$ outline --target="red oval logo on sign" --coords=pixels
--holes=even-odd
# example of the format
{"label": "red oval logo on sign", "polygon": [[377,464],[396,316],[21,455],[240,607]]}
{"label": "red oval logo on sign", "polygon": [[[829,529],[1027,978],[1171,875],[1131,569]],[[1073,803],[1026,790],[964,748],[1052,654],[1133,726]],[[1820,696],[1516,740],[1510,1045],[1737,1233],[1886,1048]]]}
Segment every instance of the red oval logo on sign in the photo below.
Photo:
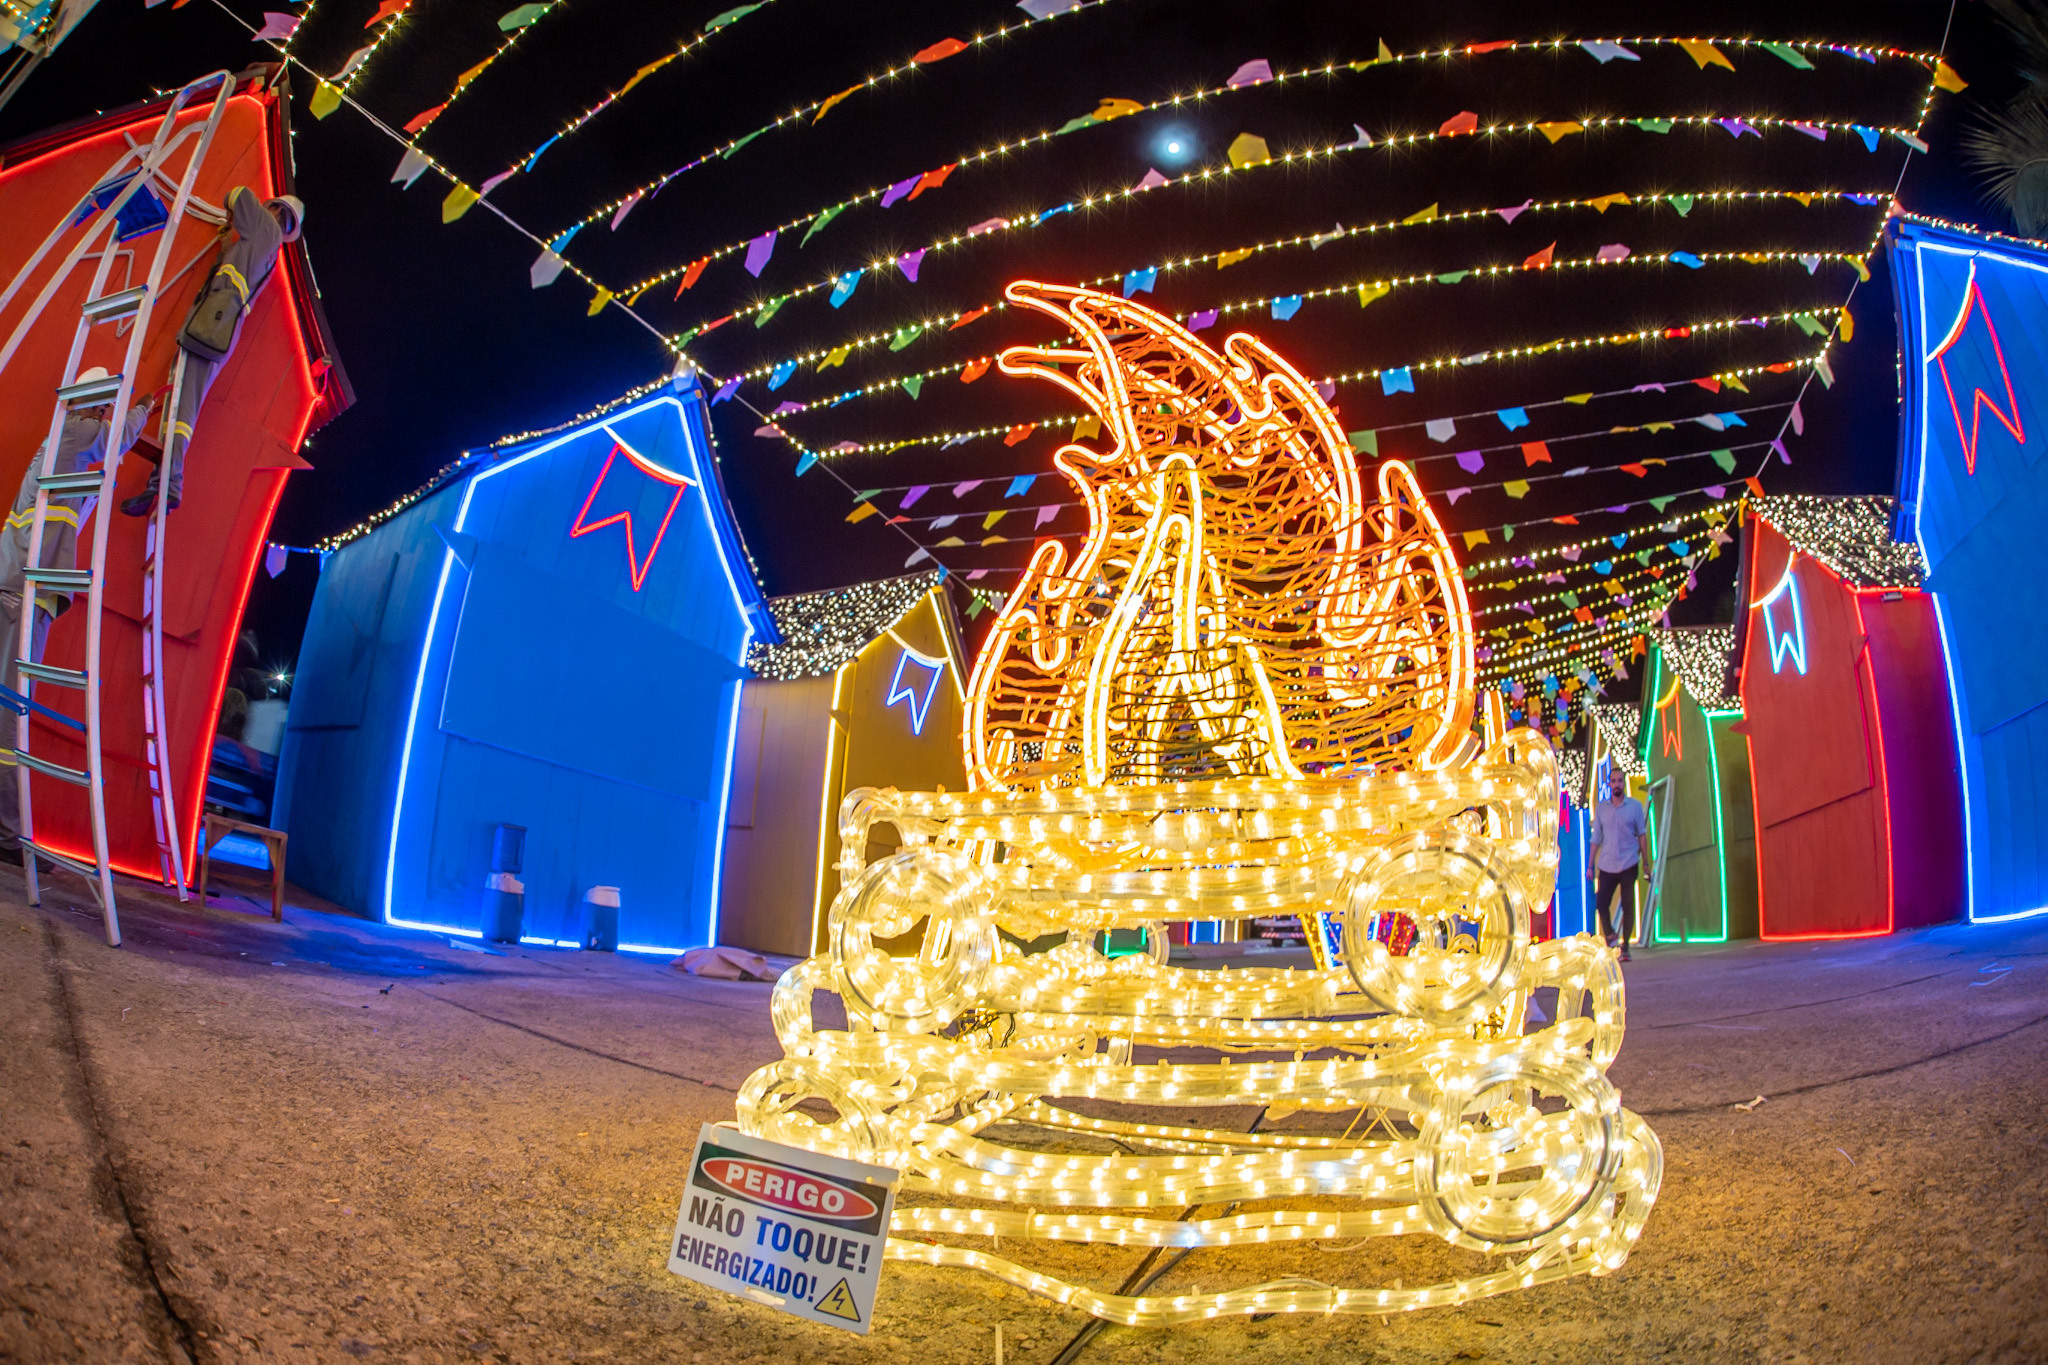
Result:
{"label": "red oval logo on sign", "polygon": [[857,1222],[872,1218],[880,1211],[878,1205],[860,1192],[824,1178],[764,1161],[717,1156],[704,1162],[702,1171],[714,1183],[747,1198],[810,1217],[830,1221]]}

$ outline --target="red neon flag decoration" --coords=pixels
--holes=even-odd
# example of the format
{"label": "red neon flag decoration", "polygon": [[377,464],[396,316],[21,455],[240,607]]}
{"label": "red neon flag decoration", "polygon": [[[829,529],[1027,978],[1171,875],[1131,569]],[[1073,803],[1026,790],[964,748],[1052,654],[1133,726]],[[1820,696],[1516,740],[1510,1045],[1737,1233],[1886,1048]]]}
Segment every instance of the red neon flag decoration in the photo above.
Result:
{"label": "red neon flag decoration", "polygon": [[[1982,415],[1987,409],[2019,444],[2025,445],[2026,437],[2000,338],[1974,274],[1973,263],[1962,306],[1948,333],[1931,355],[1940,369],[1968,472],[1973,476],[1980,442]],[[1987,364],[1979,331],[1990,344],[1990,360],[1997,368],[1996,386],[2006,395],[2003,410],[1985,388],[1985,383],[1991,380],[1991,364]],[[1958,395],[1958,379],[1969,395],[1967,419]],[[1967,337],[1977,341],[1971,348],[1955,351]],[[1951,370],[1951,352],[1954,351],[1955,371]],[[1981,330],[1973,324],[1981,318]]]}

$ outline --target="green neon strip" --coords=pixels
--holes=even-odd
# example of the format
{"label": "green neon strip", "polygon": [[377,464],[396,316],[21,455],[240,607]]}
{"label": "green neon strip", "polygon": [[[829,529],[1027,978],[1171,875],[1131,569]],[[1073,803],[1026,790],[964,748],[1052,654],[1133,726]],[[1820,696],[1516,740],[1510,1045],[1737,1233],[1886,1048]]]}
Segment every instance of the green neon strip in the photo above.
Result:
{"label": "green neon strip", "polygon": [[[1714,719],[1742,715],[1740,710],[1705,711],[1688,694],[1678,699],[1677,707],[1692,706],[1701,713],[1707,737],[1709,764],[1709,782],[1714,820],[1714,844],[1719,882],[1720,929],[1717,936],[1666,935],[1662,923],[1663,902],[1660,895],[1652,935],[1657,943],[1726,943],[1729,938],[1728,880],[1725,857],[1725,834],[1721,780],[1714,729]],[[1644,768],[1653,783],[1660,775],[1652,765],[1650,736],[1657,716],[1653,705],[1642,735]],[[1649,684],[1644,694],[1647,702],[1662,690],[1662,653],[1660,645],[1653,654]],[[1647,822],[1653,865],[1656,858],[1657,824],[1653,819]],[[1682,733],[1683,717],[1678,720]],[[1674,791],[1677,774],[1673,773]]]}
{"label": "green neon strip", "polygon": [[1720,930],[1718,937],[1698,941],[1726,943],[1729,935],[1728,879],[1725,858],[1725,842],[1723,820],[1723,803],[1715,731],[1715,718],[1741,712],[1707,711],[1702,711],[1707,734],[1710,768],[1710,787],[1713,799],[1715,846],[1719,876]]}

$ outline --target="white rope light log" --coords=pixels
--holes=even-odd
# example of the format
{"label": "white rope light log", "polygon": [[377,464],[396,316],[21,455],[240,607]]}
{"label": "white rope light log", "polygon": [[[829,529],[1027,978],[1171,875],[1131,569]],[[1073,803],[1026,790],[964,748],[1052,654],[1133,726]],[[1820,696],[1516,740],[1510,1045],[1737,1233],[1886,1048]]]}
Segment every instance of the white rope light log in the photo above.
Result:
{"label": "white rope light log", "polygon": [[[1394,1312],[1448,1304],[1623,1264],[1661,1184],[1661,1146],[1604,1076],[1623,1038],[1623,983],[1612,952],[1589,936],[1532,944],[1531,912],[1549,901],[1558,867],[1556,759],[1535,731],[1472,733],[1471,622],[1448,541],[1406,469],[1386,461],[1369,504],[1347,443],[1309,384],[1250,336],[1232,336],[1220,355],[1151,309],[1090,291],[1025,284],[1010,294],[1073,325],[1088,351],[1013,351],[1005,370],[1057,378],[1092,401],[1116,443],[1108,454],[1068,446],[1058,466],[1090,495],[1091,530],[1071,569],[1055,554],[1035,557],[977,666],[963,743],[977,790],[965,794],[859,789],[841,807],[841,880],[825,952],[789,970],[774,990],[773,1021],[785,1054],[742,1087],[737,1116],[746,1132],[900,1169],[909,1203],[896,1209],[889,1257],[977,1270],[1112,1321],[1155,1326],[1248,1312]],[[999,1240],[1215,1248],[1423,1235],[1493,1257],[1467,1276],[1416,1288],[1341,1288],[1302,1276],[1206,1292],[1134,1296],[1102,1292],[998,1254]],[[1312,967],[1197,970],[1168,964],[1168,924],[1299,915],[1314,953]],[[1342,1133],[1216,1128],[1198,1122],[1221,1107],[1358,1116]],[[812,1007],[819,990],[842,998],[849,1028],[820,1031]],[[1530,1032],[1530,995],[1557,990],[1555,1018]],[[1142,951],[1113,956],[1107,931],[1141,931]],[[868,858],[878,826],[900,851]]]}

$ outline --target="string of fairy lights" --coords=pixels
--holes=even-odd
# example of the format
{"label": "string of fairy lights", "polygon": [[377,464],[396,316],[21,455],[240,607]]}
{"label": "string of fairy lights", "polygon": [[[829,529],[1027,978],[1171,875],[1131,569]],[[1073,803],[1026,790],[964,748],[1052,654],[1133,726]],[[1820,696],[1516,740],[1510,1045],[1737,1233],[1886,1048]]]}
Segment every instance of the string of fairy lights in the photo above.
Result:
{"label": "string of fairy lights", "polygon": [[[1245,170],[1377,148],[1393,151],[1432,141],[1469,135],[1540,134],[1553,143],[1584,130],[1627,125],[1665,135],[1674,129],[1724,126],[1714,115],[1690,114],[1665,117],[1595,116],[1440,128],[1434,131],[1355,136],[1349,141],[1221,166],[1206,166],[1176,177],[1163,177],[1147,189],[1214,180]],[[1230,82],[1149,102],[1124,101],[1115,118],[1194,106],[1247,89],[1415,61],[1568,46],[1560,40],[1550,43],[1512,43],[1404,54],[1274,72],[1260,80]],[[1730,121],[1761,137],[1764,130],[1790,129],[1811,136],[1839,132],[1866,135],[1873,151],[1877,137],[1917,139],[1917,128],[1867,125],[1845,120],[1797,120],[1761,114]],[[946,167],[954,173],[1002,159],[1080,129],[1071,123],[961,154]],[[781,223],[764,237],[807,225],[818,231],[847,209],[883,199],[896,181],[864,190]],[[615,291],[628,296],[675,278],[694,265],[718,261],[743,252],[754,237],[728,244]],[[1089,208],[1140,192],[1134,186],[1008,220],[1002,226],[1011,228],[1029,217],[1033,227],[1064,211]],[[616,214],[620,208],[661,186],[656,179],[596,207],[561,231],[588,225]],[[1868,49],[1872,62],[1880,55],[1919,62],[1938,83],[1947,69],[1936,56],[1891,49]],[[1683,45],[1709,40],[1625,40],[1638,46]],[[1847,52],[1840,45],[1824,44],[1805,50]],[[948,241],[947,246],[966,240],[969,234]],[[1726,40],[1710,40],[1716,51]],[[1739,137],[1742,129],[1722,127]]]}
{"label": "string of fairy lights", "polygon": [[[1528,121],[1461,131],[1395,134],[1338,142],[1237,163],[1204,166],[1182,174],[1106,192],[1086,194],[1060,204],[1004,218],[996,218],[936,240],[922,251],[943,253],[970,243],[986,244],[999,235],[1036,231],[1072,212],[1094,210],[1141,195],[1202,186],[1234,177],[1372,150],[1382,150],[1393,156],[1420,146],[1475,135],[1541,134],[1542,122]],[[608,293],[632,300],[672,280],[680,280],[679,294],[693,285],[709,264],[765,250],[771,254],[759,262],[763,270],[782,234],[804,226],[806,239],[829,224],[847,209],[884,199],[901,181],[872,187],[817,212],[796,216],[762,233],[726,245]],[[1844,121],[1804,121],[1758,115],[1743,121],[1762,133],[1800,130],[1849,131],[1869,126]],[[1698,131],[1719,126],[1713,115],[1675,115],[1669,120],[1593,119],[1589,125],[1663,123]],[[1376,224],[1360,229],[1365,234],[1426,222],[1442,216],[1438,205],[1430,204],[1392,224]],[[1047,132],[1035,139],[990,150],[983,159],[1012,154],[1055,136]],[[1611,207],[1631,201],[1627,194],[1619,192],[1582,201],[1584,207]],[[848,273],[840,270],[808,287],[808,293],[836,286]],[[1890,136],[1918,137],[1911,128],[1889,126],[1872,130]],[[884,269],[897,261],[871,262],[861,269]],[[679,345],[705,330],[679,332]],[[949,175],[969,163],[965,158],[947,168]],[[564,234],[586,225],[588,221],[571,225]]]}
{"label": "string of fairy lights", "polygon": [[[1672,206],[1684,217],[1701,204],[1786,200],[1807,205],[1836,198],[1863,205],[1883,202],[1883,196],[1851,191],[1727,190],[1628,195],[1624,193],[1536,202],[1509,208],[1471,208],[1337,227],[1321,234],[1301,234],[1140,265],[1129,266],[1080,282],[1092,288],[1183,271],[1214,262],[1222,269],[1270,252],[1317,246],[1345,239],[1452,225],[1504,214],[1542,216],[1572,209]],[[885,342],[894,351],[920,338],[956,329],[1008,308],[1001,299],[909,321],[895,328],[851,337],[737,371],[742,381],[770,377],[788,367],[832,367]],[[1518,267],[1492,264],[1399,279],[1357,280],[1291,296],[1270,296],[1215,305],[1218,317],[1257,310],[1296,296],[1305,300],[1356,291],[1363,307],[1406,283],[1454,283],[1468,276],[1544,267],[1533,260]],[[736,312],[694,323],[674,335],[679,346],[735,320],[753,317],[757,328],[777,316],[784,303],[828,289],[839,290],[852,276],[893,265],[889,259],[769,297]],[[1633,259],[1638,266],[1664,261],[1687,266],[1733,258],[1753,265],[1792,259],[1814,268],[1822,261],[1838,259],[1859,270],[1867,269],[1858,258],[1835,252],[1779,251],[1610,257],[1589,262],[1598,266]],[[1577,269],[1578,262],[1556,264]]]}
{"label": "string of fairy lights", "polygon": [[[1156,178],[1162,182],[1141,188],[1137,186],[1099,196],[1085,196],[1034,214],[1018,215],[999,225],[1002,232],[1028,230],[1059,218],[1066,212],[1106,205],[1157,188],[1217,181],[1268,167],[1293,165],[1373,148],[1409,148],[1466,135],[1543,135],[1552,144],[1589,130],[1632,125],[1645,131],[1666,132],[1677,128],[1718,128],[1738,138],[1753,132],[1761,139],[1767,131],[1787,130],[1809,137],[1845,134],[1863,138],[1868,146],[1880,139],[1895,140],[1908,146],[1924,146],[1917,136],[1937,90],[1960,88],[1960,80],[1938,57],[1882,47],[1844,45],[1823,42],[1768,44],[1748,39],[1663,39],[1663,38],[1588,40],[1580,45],[1590,52],[1595,45],[1625,46],[1628,49],[1662,45],[1684,49],[1703,70],[1710,65],[1733,66],[1722,51],[1724,48],[1738,56],[1746,49],[1761,49],[1795,66],[1811,65],[1806,56],[1831,53],[1875,64],[1880,59],[1904,59],[1918,62],[1930,72],[1930,85],[1922,103],[1921,117],[1910,126],[1856,124],[1845,120],[1802,120],[1780,117],[1728,118],[1696,113],[1669,119],[1631,119],[1613,115],[1528,123],[1479,126],[1476,121],[1469,127],[1447,125],[1436,130],[1368,135],[1362,133],[1352,143],[1335,143],[1309,150],[1295,150],[1245,160],[1242,164],[1214,165],[1170,179]],[[1603,266],[1631,265],[1644,269],[1653,265],[1698,267],[1711,264],[1717,268],[1736,264],[1783,266],[1791,262],[1841,262],[1856,270],[1859,283],[1868,278],[1868,267],[1862,260],[1840,251],[1800,251],[1775,245],[1770,251],[1677,253],[1692,259],[1676,260],[1671,252],[1522,262],[1521,264],[1489,263],[1464,270],[1422,273],[1373,280],[1356,280],[1304,289],[1299,294],[1242,298],[1218,303],[1213,310],[1189,310],[1179,316],[1185,321],[1204,311],[1213,311],[1218,318],[1272,311],[1277,303],[1299,307],[1296,301],[1309,302],[1357,293],[1362,307],[1396,290],[1452,284],[1465,277],[1502,275],[1547,268],[1589,273]],[[1391,371],[1406,371],[1411,388],[1413,375],[1566,351],[1641,342],[1661,337],[1671,338],[1729,330],[1759,318],[1773,324],[1800,325],[1802,330],[1822,332],[1824,343],[1816,364],[1826,367],[1825,342],[1841,328],[1841,317],[1824,321],[1832,310],[1814,308],[1759,314],[1755,318],[1722,318],[1665,327],[1561,339],[1457,357],[1437,357],[1405,366],[1363,369],[1324,378],[1323,385],[1382,383]],[[1825,195],[1838,196],[1859,204],[1889,202],[1889,197],[1860,191],[1705,191],[1693,195],[1612,195],[1579,200],[1524,205],[1521,210],[1538,212],[1591,208],[1603,213],[1618,204],[1671,206],[1682,215],[1689,213],[1693,204],[1718,200],[1804,199],[1804,203],[1818,202]],[[856,351],[872,350],[887,344],[893,352],[914,340],[953,329],[965,319],[968,323],[986,315],[986,310],[966,309],[824,347],[818,347],[797,354],[799,366],[815,366],[820,374],[844,363]],[[1019,423],[977,429],[921,435],[907,440],[840,442],[822,450],[814,450],[794,440],[788,440],[799,456],[799,473],[814,463],[830,464],[834,457],[848,454],[880,454],[919,446],[954,445],[966,440],[981,440],[1001,436],[1010,437],[1017,431]],[[1381,57],[1365,62],[1333,63],[1317,68],[1274,73],[1270,80],[1280,83],[1387,64],[1428,60],[1455,60],[1503,50],[1558,50],[1573,45],[1562,41],[1480,44],[1395,55],[1381,45]],[[849,401],[849,399],[903,390],[906,381],[963,373],[974,361],[902,375],[892,379],[879,380],[826,397],[764,414],[765,432],[789,438],[780,420]],[[688,275],[693,269],[700,275],[705,263],[744,251],[756,237],[722,247],[718,251],[664,270],[641,284],[615,294],[567,262],[568,269],[595,291],[594,313],[614,303],[632,313],[632,304],[652,284]],[[740,317],[754,317],[758,325],[773,321],[782,303],[838,287],[848,272],[837,272],[780,296],[765,299],[736,314],[666,335],[671,350],[679,350],[716,327]],[[1454,210],[1445,214],[1438,205],[1386,222],[1341,229],[1347,236],[1412,229],[1431,222],[1451,222],[1502,212],[1495,209]],[[825,227],[842,210],[856,203],[875,201],[888,191],[889,186],[881,186],[771,229],[772,234],[807,226],[813,228]],[[1570,621],[1573,624],[1553,632],[1553,639],[1563,635],[1587,636],[1588,647],[1622,627],[1608,627],[1604,635],[1573,614],[1582,608],[1568,607],[1561,612],[1545,609],[1536,616],[1548,627]],[[556,137],[572,135],[619,101],[648,74],[645,68],[570,123]],[[1213,263],[1221,270],[1237,260],[1223,260],[1229,250],[1144,266],[1129,272],[1154,271],[1155,278]],[[1738,442],[1712,451],[1684,451],[1648,462],[1652,465],[1722,456],[1736,451],[1760,451],[1760,459],[1769,459],[1772,442]],[[1470,483],[1460,494],[1529,485],[1573,476],[1582,471],[1532,471],[1527,477]],[[1144,105],[1138,110],[1118,110],[1113,117],[1127,116],[1129,113],[1176,107],[1190,101],[1220,98],[1246,86],[1235,83]],[[1234,249],[1248,254],[1318,245],[1318,238],[1328,241],[1326,233],[1256,243],[1251,247]],[[707,374],[706,379],[722,388],[734,379],[753,380],[773,376],[787,360],[752,367],[723,381]],[[1576,517],[1531,517],[1529,520],[1478,529],[1483,536],[1476,545],[1488,545],[1492,539],[1483,535],[1488,530],[1511,537],[1514,527],[1577,519]],[[996,228],[938,238],[928,250],[948,249],[984,237],[996,237]],[[815,101],[762,127],[761,132],[800,121],[806,108],[814,122],[820,106],[833,101]],[[335,535],[322,544],[343,542],[403,508],[399,505],[366,519],[364,524]],[[1716,382],[1726,383],[1732,380],[1739,389],[1742,376],[1772,371],[1785,373],[1796,367],[1792,364],[1756,367],[1716,377]],[[849,88],[843,95],[881,86],[916,64],[914,61]],[[998,149],[985,149],[953,163],[949,170],[964,169],[972,158],[988,159],[996,150],[1013,151],[1030,144],[1027,140],[1000,144]],[[1666,495],[1659,499],[1636,499],[1634,503],[1655,505],[1661,501],[1665,506],[1678,498],[1707,494],[1707,489],[1724,489],[1723,484]],[[431,158],[425,158],[428,168],[438,173],[456,189],[451,191],[451,201],[457,192],[467,190],[466,184]],[[632,194],[594,210],[578,223],[589,223],[629,205],[624,200],[632,199]],[[1548,438],[1559,443],[1613,432],[1578,432]],[[1092,125],[1092,121],[1032,136],[1037,141]],[[756,134],[732,140],[717,155],[729,155],[751,140]],[[462,204],[452,214],[444,207],[444,217],[452,220],[483,196],[470,190],[471,204]],[[1523,409],[1579,400],[1578,395],[1521,405]],[[1451,451],[1426,453],[1419,458],[1440,461],[1455,458]],[[934,548],[920,544],[912,537],[911,543],[937,565],[941,561],[929,552]],[[905,519],[883,517],[882,523],[904,532]],[[561,234],[546,239],[519,229],[534,240],[552,246]],[[1486,453],[1500,452],[1511,457],[1512,446],[1484,447]],[[861,269],[884,269],[894,265],[893,261],[877,261]],[[525,31],[525,24],[510,33],[505,46],[509,46]],[[1026,425],[1052,427],[1066,418],[1048,418],[1041,422]],[[482,68],[477,68],[454,91],[458,95]],[[377,41],[389,36],[395,21],[386,24]],[[1693,557],[1719,548],[1703,544]],[[1645,571],[1627,576],[1630,583],[1647,576]],[[1399,426],[1388,424],[1378,429],[1382,433],[1398,430]],[[459,471],[462,460],[442,472],[452,477],[451,471]],[[722,395],[745,403],[747,400],[736,392]],[[355,63],[349,75],[360,75],[362,63]],[[403,500],[407,506],[428,490]],[[524,436],[506,438],[499,445],[524,439]],[[1025,23],[1012,24],[1001,31],[1028,26]],[[417,138],[406,140],[409,149],[417,146]],[[529,6],[543,13],[552,6]],[[1725,518],[1726,512],[1718,507],[1712,510]],[[1474,569],[1468,565],[1467,578],[1474,577]],[[685,164],[685,168],[704,163],[701,160]],[[1690,569],[1692,558],[1685,559],[1683,567]],[[1751,413],[1761,409],[1751,406],[1742,410]],[[541,150],[554,144],[555,139],[542,144]],[[682,53],[662,59],[660,66]],[[1098,283],[1108,283],[1114,276],[1104,277]],[[872,492],[860,493],[859,498],[865,500]],[[986,476],[992,482],[1006,476]],[[991,537],[992,543],[1003,543],[1000,537]],[[1073,9],[1056,11],[1056,14],[1072,13]],[[1403,423],[1406,426],[1425,425],[1425,423]],[[926,519],[926,524],[939,519],[937,516]],[[1803,317],[1804,325],[1792,321]],[[1806,265],[1811,274],[1816,265]],[[705,34],[689,42],[700,42]],[[1801,61],[1792,61],[1792,56],[1799,56]],[[1474,545],[1468,541],[1468,554]],[[1680,208],[1679,201],[1690,201]],[[1265,79],[1250,83],[1265,84]],[[975,357],[985,362],[989,357]],[[1764,405],[1764,406],[1790,406],[1790,405]]]}

